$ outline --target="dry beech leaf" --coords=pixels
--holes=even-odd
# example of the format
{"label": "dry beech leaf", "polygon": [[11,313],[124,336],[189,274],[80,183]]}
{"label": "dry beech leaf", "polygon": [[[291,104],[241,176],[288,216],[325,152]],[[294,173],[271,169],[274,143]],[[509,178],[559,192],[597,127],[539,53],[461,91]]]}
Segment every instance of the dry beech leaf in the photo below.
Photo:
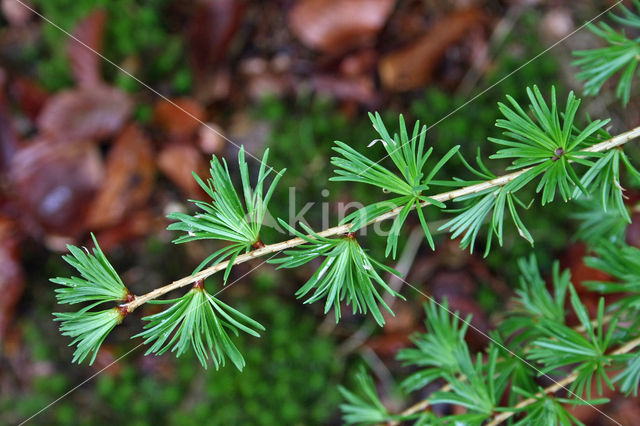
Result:
{"label": "dry beech leaf", "polygon": [[21,260],[19,252],[19,236],[15,233],[16,225],[13,221],[0,216],[0,293],[2,296],[0,298],[0,341],[4,340],[9,324],[12,318],[15,307],[21,296],[24,286],[24,271],[21,264]]}
{"label": "dry beech leaf", "polygon": [[137,125],[131,123],[116,140],[110,150],[107,158],[105,179],[88,213],[87,226],[91,228],[100,228],[112,225],[121,221],[126,213],[146,203],[153,189],[155,165],[151,143]]}
{"label": "dry beech leaf", "polygon": [[189,30],[189,51],[196,75],[203,77],[207,71],[221,63],[228,49],[230,43],[238,28],[245,9],[245,2],[240,0],[206,0],[198,1]]}
{"label": "dry beech leaf", "polygon": [[96,10],[83,19],[78,23],[73,31],[74,37],[80,40],[82,44],[72,38],[69,39],[67,46],[67,53],[69,57],[73,74],[77,84],[80,87],[93,87],[101,84],[102,80],[100,74],[100,58],[97,54],[90,50],[87,46],[98,52],[101,51],[106,19],[106,14],[104,10]]}
{"label": "dry beech leaf", "polygon": [[22,219],[27,222],[27,229],[35,231],[34,225],[38,225],[49,233],[75,238],[84,231],[86,212],[94,193],[102,182],[104,173],[101,156],[97,147],[92,144],[57,144],[47,140],[38,140],[19,150],[14,156],[10,166],[9,176],[23,213]]}
{"label": "dry beech leaf", "polygon": [[183,190],[187,194],[201,199],[205,195],[191,174],[193,170],[200,176],[206,176],[208,172],[207,164],[199,151],[193,146],[179,143],[175,143],[165,147],[159,155],[158,162],[159,169],[175,184]]}
{"label": "dry beech leaf", "polygon": [[106,138],[115,134],[121,129],[131,112],[133,104],[129,96],[120,90],[104,86],[98,86],[90,88],[80,89],[61,92],[52,97],[46,105],[38,118],[38,125],[41,133],[50,139],[58,141],[71,142],[91,140]]}
{"label": "dry beech leaf", "polygon": [[431,82],[433,74],[446,51],[449,46],[457,42],[472,28],[480,23],[483,19],[482,13],[476,9],[468,9],[456,12],[436,22],[434,26],[424,35],[409,45],[392,52],[381,58],[378,68],[381,80],[384,86],[392,90],[403,91],[423,87]]}
{"label": "dry beech leaf", "polygon": [[206,113],[203,107],[196,100],[189,98],[180,98],[169,101],[162,99],[155,105],[154,112],[154,122],[166,131],[173,138],[177,139],[190,137],[197,131],[205,117]]}
{"label": "dry beech leaf", "polygon": [[566,248],[561,261],[562,268],[569,268],[571,271],[572,282],[576,288],[577,292],[582,296],[591,296],[597,301],[599,295],[594,292],[588,290],[581,284],[586,281],[610,281],[613,277],[602,271],[586,266],[584,262],[584,258],[588,252],[586,245],[582,243],[575,243],[570,245]]}
{"label": "dry beech leaf", "polygon": [[290,29],[306,46],[326,52],[335,53],[343,51],[356,46],[371,43],[383,27],[395,4],[395,0],[303,0],[296,3],[291,11],[288,21]]}

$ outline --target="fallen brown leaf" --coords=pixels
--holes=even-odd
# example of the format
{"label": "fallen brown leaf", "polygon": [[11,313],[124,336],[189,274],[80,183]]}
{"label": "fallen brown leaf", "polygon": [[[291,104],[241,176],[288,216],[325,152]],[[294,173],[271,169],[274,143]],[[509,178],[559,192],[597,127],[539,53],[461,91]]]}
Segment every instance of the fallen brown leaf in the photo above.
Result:
{"label": "fallen brown leaf", "polygon": [[306,46],[329,53],[339,53],[352,47],[371,43],[383,27],[395,4],[395,0],[304,0],[296,2],[288,18],[290,29]]}
{"label": "fallen brown leaf", "polygon": [[87,226],[91,228],[100,228],[112,225],[121,221],[126,213],[145,204],[153,189],[155,165],[151,143],[137,125],[131,123],[116,140],[108,155],[104,182],[89,210],[87,222]]}
{"label": "fallen brown leaf", "polygon": [[105,373],[106,376],[116,377],[122,372],[122,366],[118,363],[117,348],[114,344],[103,343],[99,348],[95,361],[91,366],[92,370],[99,374]]}
{"label": "fallen brown leaf", "polygon": [[194,170],[200,177],[205,176],[208,172],[207,164],[200,152],[194,146],[183,144],[175,143],[165,147],[159,155],[158,160],[159,169],[175,184],[187,194],[191,196],[203,197],[203,192],[191,174]]}
{"label": "fallen brown leaf", "polygon": [[468,9],[458,11],[438,21],[428,32],[411,44],[388,54],[381,59],[378,67],[381,80],[384,86],[391,90],[404,91],[423,87],[431,82],[433,74],[448,47],[457,42],[472,28],[482,22],[484,16],[478,9]]}
{"label": "fallen brown leaf", "polygon": [[115,134],[121,129],[131,112],[133,104],[129,96],[119,89],[103,86],[90,87],[60,92],[51,98],[47,103],[38,118],[38,125],[41,133],[51,140],[69,142],[85,141],[106,138]]}
{"label": "fallen brown leaf", "polygon": [[196,100],[189,98],[178,98],[170,101],[162,99],[155,105],[154,112],[154,122],[168,133],[174,139],[179,139],[186,138],[194,134],[200,126],[205,117],[206,113],[203,107]]}
{"label": "fallen brown leaf", "polygon": [[104,173],[102,161],[98,148],[92,144],[56,144],[45,138],[31,143],[17,152],[14,156],[10,165],[9,175],[11,186],[22,213],[21,219],[25,222],[25,228],[37,237],[41,237],[38,227],[49,233],[66,236],[72,239],[78,237],[84,230],[87,209],[94,194],[102,182]]}

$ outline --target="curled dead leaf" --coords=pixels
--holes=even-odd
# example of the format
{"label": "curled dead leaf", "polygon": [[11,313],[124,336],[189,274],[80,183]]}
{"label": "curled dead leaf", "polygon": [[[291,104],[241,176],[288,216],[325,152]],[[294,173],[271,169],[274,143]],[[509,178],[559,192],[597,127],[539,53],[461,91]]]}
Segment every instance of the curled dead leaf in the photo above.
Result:
{"label": "curled dead leaf", "polygon": [[172,138],[179,139],[192,136],[200,126],[206,115],[205,111],[201,104],[195,100],[190,98],[178,98],[170,101],[162,99],[155,105],[154,112],[154,122],[168,133]]}
{"label": "curled dead leaf", "polygon": [[19,150],[14,156],[10,165],[9,176],[15,196],[23,214],[20,218],[25,222],[25,227],[38,236],[38,228],[52,234],[63,235],[72,239],[77,237],[85,230],[85,220],[87,209],[94,194],[103,180],[104,169],[98,148],[91,144],[57,144],[47,140],[38,140]]}
{"label": "curled dead leaf", "polygon": [[165,147],[159,155],[158,162],[159,169],[175,184],[190,196],[196,196],[201,199],[204,194],[192,175],[192,171],[196,172],[199,176],[205,176],[208,171],[207,164],[199,151],[193,146],[184,144],[174,143]]}
{"label": "curled dead leaf", "polygon": [[89,210],[87,222],[87,226],[91,228],[100,228],[112,225],[122,220],[126,213],[145,204],[153,189],[155,165],[151,143],[137,125],[131,123],[116,140],[108,155],[104,182]]}
{"label": "curled dead leaf", "polygon": [[43,109],[37,121],[40,132],[51,140],[69,142],[85,141],[106,138],[115,134],[121,129],[131,112],[133,104],[129,96],[125,93],[115,88],[103,86],[97,86],[61,92],[52,97]]}
{"label": "curled dead leaf", "polygon": [[434,72],[448,47],[457,42],[472,28],[482,22],[484,16],[478,9],[466,9],[454,13],[440,20],[424,35],[412,43],[388,54],[381,59],[378,67],[381,80],[384,86],[392,90],[403,91],[419,88],[424,86],[431,82]]}
{"label": "curled dead leaf", "polygon": [[355,46],[371,43],[383,27],[395,4],[395,0],[302,0],[295,4],[288,18],[289,25],[292,31],[306,46],[326,52],[333,53],[338,53]]}

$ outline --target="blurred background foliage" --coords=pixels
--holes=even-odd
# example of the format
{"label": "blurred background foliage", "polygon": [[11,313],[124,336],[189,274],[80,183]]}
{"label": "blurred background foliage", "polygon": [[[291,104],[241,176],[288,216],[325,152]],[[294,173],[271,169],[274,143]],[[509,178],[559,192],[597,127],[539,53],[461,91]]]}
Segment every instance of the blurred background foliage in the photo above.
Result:
{"label": "blurred background foliage", "polygon": [[[407,287],[401,291],[408,301],[394,305],[397,316],[380,330],[361,318],[346,314],[339,327],[316,306],[304,305],[292,295],[312,272],[313,265],[286,273],[265,265],[225,291],[223,299],[261,322],[268,328],[261,339],[237,338],[248,364],[242,374],[231,367],[204,372],[191,355],[147,357],[127,338],[141,330],[140,318],[157,308],[141,308],[112,333],[93,367],[72,365],[68,340],[60,336],[50,314],[56,309],[50,277],[68,273],[59,256],[67,243],[86,244],[92,230],[129,287],[138,295],[187,274],[216,247],[208,243],[172,246],[165,214],[191,208],[186,199],[202,197],[189,172],[206,173],[211,154],[235,158],[236,147],[75,43],[13,0],[0,1],[0,130],[2,179],[0,187],[0,317],[0,423],[13,424],[29,416],[126,353],[125,357],[38,416],[36,424],[104,424],[124,421],[130,424],[339,424],[337,384],[346,383],[357,365],[364,361],[375,374],[387,407],[398,410],[410,402],[402,400],[396,381],[409,373],[393,359],[398,350],[410,345],[409,335],[423,327],[422,296]],[[303,218],[316,230],[325,226],[325,207],[334,226],[337,221],[336,203],[354,201],[367,204],[385,197],[360,185],[328,184],[333,140],[340,140],[376,155],[383,147],[365,148],[375,135],[365,112],[379,110],[392,130],[399,112],[430,126],[427,139],[438,156],[458,144],[467,159],[494,152],[486,137],[496,135],[497,102],[509,95],[524,102],[524,86],[555,84],[560,93],[580,89],[570,66],[570,50],[592,45],[595,39],[584,30],[503,80],[508,74],[605,8],[598,2],[509,1],[323,0],[278,1],[202,0],[197,2],[104,0],[29,0],[30,6],[169,98],[198,119],[256,155],[271,147],[271,165],[288,168],[271,203],[271,216],[289,218],[292,187],[297,211],[314,202]],[[446,295],[453,310],[473,315],[474,326],[489,331],[517,279],[516,259],[531,252],[531,246],[511,228],[502,250],[494,250],[487,259],[461,251],[447,236],[438,236],[436,252],[409,242],[403,252],[409,282],[440,299]],[[570,218],[576,207],[560,204],[544,209],[535,202],[523,218],[536,239],[535,252],[543,271],[559,257],[579,281],[594,278],[580,260],[585,248],[571,240],[577,225]],[[606,90],[598,99],[585,99],[585,110],[595,117],[613,117],[614,133],[639,124],[635,98],[624,112]],[[365,245],[377,259],[383,259],[384,237],[367,236]],[[441,175],[467,177],[457,159],[449,163]],[[267,229],[262,239],[267,243],[283,239],[275,229]],[[258,263],[234,268],[231,280],[240,278]],[[483,347],[484,337],[470,331],[468,338],[477,349]],[[499,175],[506,164],[490,160],[491,169]],[[640,240],[633,224],[626,235],[634,242]],[[410,217],[407,233],[420,224]],[[434,225],[444,218],[430,214]],[[218,279],[206,284],[219,289]],[[373,24],[359,17],[372,16]]]}
{"label": "blurred background foliage", "polygon": [[[178,34],[171,31],[167,17],[171,16],[171,0],[132,1],[126,0],[63,0],[57,1],[35,0],[30,3],[39,9],[40,13],[59,26],[67,31],[72,31],[77,22],[96,10],[104,10],[109,24],[105,29],[102,54],[111,60],[127,69],[148,84],[166,84],[176,93],[187,93],[191,87],[192,74],[186,65],[185,50],[185,40]],[[52,25],[43,25],[40,44],[29,46],[23,53],[22,60],[29,64],[36,64],[39,81],[48,89],[53,91],[72,86],[73,80],[68,58],[63,48],[68,42],[68,36]],[[107,64],[102,63],[102,69],[111,81],[119,87],[132,92],[140,89],[139,84]],[[151,67],[143,66],[147,63],[153,63]]]}

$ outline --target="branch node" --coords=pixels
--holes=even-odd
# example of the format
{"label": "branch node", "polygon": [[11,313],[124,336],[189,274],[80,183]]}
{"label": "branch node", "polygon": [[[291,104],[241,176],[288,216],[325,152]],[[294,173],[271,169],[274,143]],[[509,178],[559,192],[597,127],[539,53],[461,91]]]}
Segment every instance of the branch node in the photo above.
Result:
{"label": "branch node", "polygon": [[204,279],[200,279],[196,281],[195,281],[192,288],[195,289],[199,290],[203,290],[204,288]]}

